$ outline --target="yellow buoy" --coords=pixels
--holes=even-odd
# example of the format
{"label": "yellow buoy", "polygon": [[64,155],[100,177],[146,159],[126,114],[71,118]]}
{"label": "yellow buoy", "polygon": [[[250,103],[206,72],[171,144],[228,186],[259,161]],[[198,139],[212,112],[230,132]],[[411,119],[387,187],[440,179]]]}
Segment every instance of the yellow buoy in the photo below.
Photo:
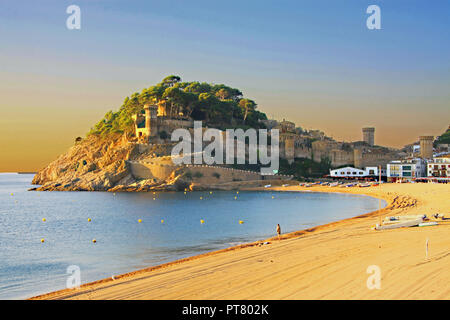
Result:
{"label": "yellow buoy", "polygon": [[93,239],[92,242],[95,243],[96,243],[96,239]]}
{"label": "yellow buoy", "polygon": [[237,191],[236,194],[239,194],[239,191]]}
{"label": "yellow buoy", "polygon": [[11,197],[12,196],[15,194],[11,193]]}
{"label": "yellow buoy", "polygon": [[274,196],[272,196],[272,199],[274,199]]}
{"label": "yellow buoy", "polygon": [[141,223],[143,221],[140,219],[138,219],[138,223]]}
{"label": "yellow buoy", "polygon": [[164,220],[161,220],[161,223],[164,223]]}
{"label": "yellow buoy", "polygon": [[201,200],[204,198],[200,197],[200,201]]}
{"label": "yellow buoy", "polygon": [[45,241],[42,237],[41,242],[42,243],[46,242]]}
{"label": "yellow buoy", "polygon": [[91,218],[88,218],[88,222],[91,222]]}
{"label": "yellow buoy", "polygon": [[234,199],[237,199],[237,196],[235,196]]}
{"label": "yellow buoy", "polygon": [[156,198],[153,198],[153,200],[156,200]]}
{"label": "yellow buoy", "polygon": [[244,222],[245,221],[239,220],[239,224],[243,224]]}
{"label": "yellow buoy", "polygon": [[42,221],[45,222],[46,220],[46,218],[42,218]]}
{"label": "yellow buoy", "polygon": [[200,221],[201,225],[202,224],[205,222],[202,218]]}
{"label": "yellow buoy", "polygon": [[210,194],[212,194],[212,191],[210,191]]}
{"label": "yellow buoy", "polygon": [[185,194],[187,194],[186,190],[184,193]]}

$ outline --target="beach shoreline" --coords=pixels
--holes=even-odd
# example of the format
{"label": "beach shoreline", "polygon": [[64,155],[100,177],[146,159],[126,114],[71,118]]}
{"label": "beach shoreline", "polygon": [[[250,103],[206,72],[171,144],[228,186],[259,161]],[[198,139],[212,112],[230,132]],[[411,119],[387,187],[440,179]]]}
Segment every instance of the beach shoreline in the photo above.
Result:
{"label": "beach shoreline", "polygon": [[[186,258],[124,274],[88,283],[77,289],[65,289],[36,296],[29,299],[251,299],[255,298],[262,299],[326,299],[330,298],[345,299],[363,299],[412,298],[408,295],[385,295],[379,290],[372,291],[361,286],[359,294],[355,294],[352,288],[352,294],[347,296],[328,294],[326,290],[316,288],[310,283],[307,287],[303,284],[296,290],[294,285],[283,278],[306,276],[302,270],[283,270],[283,264],[279,265],[280,280],[288,286],[289,290],[277,289],[276,293],[262,290],[256,294],[254,285],[234,283],[233,275],[239,278],[247,275],[259,282],[268,275],[277,278],[276,274],[262,270],[252,273],[252,267],[258,267],[263,261],[273,266],[275,257],[271,260],[271,251],[276,251],[275,258],[288,264],[296,263],[290,256],[286,256],[287,252],[291,253],[297,246],[300,250],[311,251],[311,255],[317,255],[326,260],[331,259],[329,270],[321,270],[319,260],[317,270],[314,270],[314,260],[305,259],[308,266],[308,273],[319,279],[322,271],[326,276],[330,270],[348,268],[348,262],[340,262],[334,251],[326,245],[314,251],[314,245],[328,244],[337,248],[354,247],[354,243],[348,243],[350,237],[365,237],[368,242],[378,241],[372,236],[379,235],[383,244],[386,239],[419,228],[408,228],[385,231],[370,230],[383,216],[415,213],[419,210],[430,210],[422,192],[429,189],[432,193],[445,198],[446,192],[450,191],[450,185],[426,184],[384,184],[368,188],[344,188],[319,186],[307,187],[294,186],[266,188],[248,188],[244,190],[254,190],[304,192],[321,192],[365,195],[386,201],[387,205],[381,209],[353,217],[302,230],[296,231],[267,239],[239,245]],[[442,264],[449,266],[450,257],[445,254],[445,244],[450,238],[445,232],[449,230],[450,223],[442,223],[438,226],[420,229],[427,233],[435,233],[444,246],[439,245],[440,263],[437,269],[442,269]],[[189,276],[184,269],[206,272],[210,269],[219,268],[231,278],[224,280],[210,274],[207,280],[201,279],[201,284],[195,283],[198,278]],[[226,265],[237,262],[238,256],[251,260],[244,271]],[[436,209],[448,215],[450,206],[447,200],[435,205]],[[443,288],[443,293],[437,288],[438,297],[449,299],[450,289]],[[222,283],[223,287],[218,291],[208,289],[208,283]],[[345,273],[336,277],[351,280],[353,272]],[[171,289],[162,290],[167,282],[170,283]],[[255,252],[259,258],[255,261],[250,258]],[[274,286],[271,280],[265,280],[268,287]],[[360,277],[367,278],[367,274],[362,269]],[[377,253],[376,247],[365,254]],[[359,260],[355,252],[350,257],[355,260]],[[337,233],[332,238],[328,239],[331,233]],[[445,276],[440,282],[447,283]],[[140,290],[134,289],[137,282]],[[311,242],[305,246],[302,241]],[[435,212],[426,212],[427,216]]]}

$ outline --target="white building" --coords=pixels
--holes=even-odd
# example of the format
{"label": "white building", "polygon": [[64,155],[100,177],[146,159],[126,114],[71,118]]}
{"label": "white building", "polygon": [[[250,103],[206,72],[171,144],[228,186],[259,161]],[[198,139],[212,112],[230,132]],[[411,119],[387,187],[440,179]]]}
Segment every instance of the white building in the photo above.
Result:
{"label": "white building", "polygon": [[404,179],[411,180],[417,178],[426,177],[426,170],[427,168],[426,161],[420,158],[413,158],[415,159],[396,160],[391,162],[387,164],[387,176],[389,181],[400,179]]}
{"label": "white building", "polygon": [[430,177],[434,177],[445,178],[450,177],[450,155],[447,154],[447,155],[435,157],[427,163],[427,176]]}
{"label": "white building", "polygon": [[[350,167],[343,167],[345,168],[340,168],[332,170],[330,170],[330,175],[331,177],[340,178],[351,178],[372,177],[377,177],[379,176],[379,172],[378,167],[367,167],[363,169],[361,169]],[[386,176],[386,172],[383,168],[381,171],[382,176]]]}

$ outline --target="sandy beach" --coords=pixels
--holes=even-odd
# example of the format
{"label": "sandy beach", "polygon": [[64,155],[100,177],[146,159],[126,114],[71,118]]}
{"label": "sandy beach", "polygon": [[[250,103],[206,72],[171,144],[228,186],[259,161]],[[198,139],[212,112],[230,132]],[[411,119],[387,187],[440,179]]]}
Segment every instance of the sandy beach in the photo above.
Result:
{"label": "sandy beach", "polygon": [[[356,217],[305,230],[283,235],[281,240],[274,238],[201,255],[127,274],[86,284],[77,289],[67,289],[39,296],[32,299],[331,299],[450,299],[450,220],[440,221],[438,226],[416,227],[377,231],[372,229],[383,217],[390,216],[440,213],[450,217],[450,184],[424,184],[384,184],[380,186],[367,188],[344,188],[321,186],[307,187],[278,187],[271,190],[284,191],[335,192],[362,194],[386,200],[389,204],[383,209]],[[366,283],[369,276],[367,267],[377,265],[381,272],[381,288],[369,290]],[[430,246],[426,257],[426,240]]]}

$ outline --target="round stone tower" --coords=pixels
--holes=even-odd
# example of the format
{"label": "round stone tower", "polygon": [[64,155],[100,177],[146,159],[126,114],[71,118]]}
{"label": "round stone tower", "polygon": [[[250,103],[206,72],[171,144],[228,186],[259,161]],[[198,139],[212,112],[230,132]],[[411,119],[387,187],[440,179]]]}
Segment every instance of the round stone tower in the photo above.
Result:
{"label": "round stone tower", "polygon": [[422,158],[427,159],[431,159],[433,156],[433,144],[434,136],[421,136],[419,137],[420,143],[420,153]]}
{"label": "round stone tower", "polygon": [[367,127],[362,129],[363,135],[363,141],[367,143],[371,146],[375,145],[374,144],[374,134],[375,128],[371,127]]}
{"label": "round stone tower", "polygon": [[156,136],[158,132],[157,115],[158,107],[155,105],[151,105],[147,104],[144,106],[145,114],[145,122],[146,136],[148,137],[152,137]]}

